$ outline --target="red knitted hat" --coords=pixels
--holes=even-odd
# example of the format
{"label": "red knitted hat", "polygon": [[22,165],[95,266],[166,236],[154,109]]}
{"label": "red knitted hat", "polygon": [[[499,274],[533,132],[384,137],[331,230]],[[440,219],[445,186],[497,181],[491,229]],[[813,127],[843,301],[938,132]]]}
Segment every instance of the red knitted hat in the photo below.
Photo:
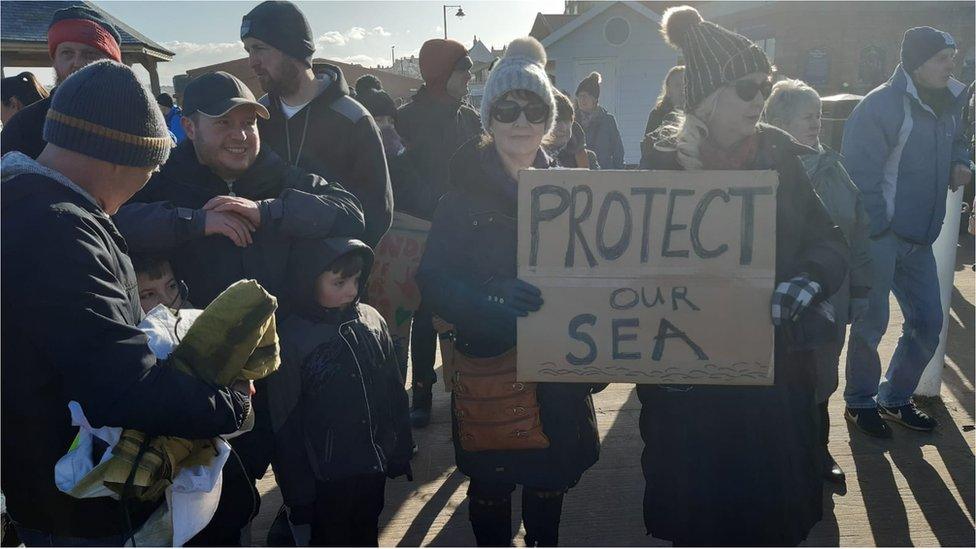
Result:
{"label": "red knitted hat", "polygon": [[464,45],[457,41],[446,39],[430,39],[423,44],[419,54],[419,62],[421,75],[428,87],[441,91],[445,89],[446,84],[458,61],[467,56],[467,50]]}

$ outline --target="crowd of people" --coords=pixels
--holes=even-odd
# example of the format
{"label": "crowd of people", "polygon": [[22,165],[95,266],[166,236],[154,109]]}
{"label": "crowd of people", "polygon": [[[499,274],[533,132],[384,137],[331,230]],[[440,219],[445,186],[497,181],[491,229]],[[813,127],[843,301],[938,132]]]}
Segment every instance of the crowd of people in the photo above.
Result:
{"label": "crowd of people", "polygon": [[[290,545],[376,546],[387,478],[412,477],[413,435],[430,423],[438,333],[452,349],[451,429],[457,466],[468,478],[469,520],[478,546],[509,546],[512,541],[512,494],[520,485],[527,546],[557,546],[563,499],[601,455],[593,398],[606,385],[520,382],[515,375],[518,345],[515,323],[557,299],[517,277],[518,172],[528,169],[623,169],[623,147],[614,117],[599,105],[601,74],[582,79],[572,98],[552,85],[544,47],[532,37],[515,39],[491,69],[478,110],[465,102],[473,64],[462,43],[429,39],[419,53],[423,86],[399,108],[376,76],[363,76],[350,88],[338,66],[315,63],[312,29],[298,7],[284,0],[268,0],[243,16],[239,35],[266,96],[258,98],[234,75],[217,71],[189,81],[178,105],[170,95],[151,96],[121,59],[119,32],[97,11],[79,5],[56,12],[47,35],[58,86],[50,95],[27,73],[3,81],[2,180],[2,429],[2,488],[15,533],[26,546],[124,545],[162,502],[72,497],[58,489],[51,471],[75,438],[67,403],[79,403],[93,426],[118,426],[166,436],[204,439],[249,430],[233,439],[215,515],[188,546],[249,546],[248,532],[262,502],[256,484],[272,466],[285,504],[280,516]],[[938,427],[911,396],[939,341],[943,316],[932,246],[942,227],[947,192],[971,181],[973,90],[950,78],[956,47],[951,35],[929,27],[907,29],[895,74],[853,109],[839,153],[820,142],[821,100],[816,90],[799,80],[775,78],[762,48],[683,5],[664,12],[660,32],[685,61],[668,73],[646,125],[641,170],[772,170],[778,173],[775,282],[770,317],[775,329],[775,381],[770,387],[638,385],[645,485],[643,516],[647,534],[682,545],[797,545],[822,516],[822,482],[844,483],[844,473],[829,454],[827,401],[839,386],[839,356],[847,343],[845,418],[869,436],[892,437],[889,421],[922,432]],[[219,387],[182,372],[153,354],[138,324],[150,310],[203,308],[241,279],[253,279],[278,299],[279,370],[265,379]],[[432,223],[416,278],[422,296],[410,331],[411,386],[387,324],[365,295],[377,245],[391,226],[394,209]],[[887,327],[891,292],[906,318],[897,348],[884,376],[877,348]]]}

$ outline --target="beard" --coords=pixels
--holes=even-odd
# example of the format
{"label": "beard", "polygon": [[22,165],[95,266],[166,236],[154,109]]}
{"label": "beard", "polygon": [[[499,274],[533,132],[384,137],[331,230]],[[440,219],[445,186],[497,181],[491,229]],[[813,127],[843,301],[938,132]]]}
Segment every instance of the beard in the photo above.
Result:
{"label": "beard", "polygon": [[282,62],[276,67],[274,71],[269,71],[257,76],[265,92],[280,97],[293,95],[299,90],[300,84],[300,70],[294,63],[288,62]]}

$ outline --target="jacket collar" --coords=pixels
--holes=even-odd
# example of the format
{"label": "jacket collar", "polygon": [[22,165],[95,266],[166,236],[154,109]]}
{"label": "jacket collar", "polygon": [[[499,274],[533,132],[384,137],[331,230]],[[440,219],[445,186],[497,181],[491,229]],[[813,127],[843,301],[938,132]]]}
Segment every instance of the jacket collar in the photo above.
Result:
{"label": "jacket collar", "polygon": [[[325,83],[324,89],[306,105],[305,109],[320,104],[329,105],[340,97],[349,95],[349,87],[341,70],[336,66],[329,64],[315,64],[314,71],[317,79]],[[284,115],[281,109],[281,98],[269,93],[262,97],[260,101],[269,111],[271,120],[284,119]]]}
{"label": "jacket collar", "polygon": [[[922,108],[934,116],[935,114],[929,106],[920,99],[916,85],[908,73],[904,70],[903,66],[899,62],[888,82],[889,86],[903,93],[912,99]],[[955,101],[960,100],[966,90],[966,85],[954,78],[950,77],[948,84],[948,89]]]}
{"label": "jacket collar", "polygon": [[62,173],[42,165],[32,158],[18,151],[12,151],[1,158],[0,163],[0,171],[2,171],[2,181],[5,182],[17,176],[27,174],[37,174],[56,181],[72,191],[80,195],[92,206],[96,209],[97,213],[104,215],[104,211],[93,196]]}
{"label": "jacket collar", "polygon": [[[233,191],[239,196],[252,199],[270,198],[279,194],[288,166],[269,147],[262,147],[255,161],[248,170],[233,182]],[[197,158],[193,142],[187,139],[177,147],[164,167],[161,175],[220,194],[228,191],[229,184],[214,173],[208,166],[201,164]]]}

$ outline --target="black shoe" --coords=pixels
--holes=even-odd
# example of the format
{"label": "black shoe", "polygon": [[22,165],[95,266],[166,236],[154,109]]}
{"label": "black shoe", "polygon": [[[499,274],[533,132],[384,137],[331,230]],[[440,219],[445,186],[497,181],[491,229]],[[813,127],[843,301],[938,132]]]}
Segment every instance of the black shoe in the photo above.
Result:
{"label": "black shoe", "polygon": [[914,402],[902,406],[890,408],[883,406],[879,406],[881,415],[884,419],[898,423],[907,428],[919,431],[933,431],[938,424],[936,420],[917,408]]}
{"label": "black shoe", "polygon": [[432,402],[432,394],[431,387],[418,384],[414,384],[413,389],[413,400],[410,415],[411,423],[413,428],[424,428],[430,423]]}
{"label": "black shoe", "polygon": [[823,479],[828,482],[835,484],[846,484],[846,476],[844,472],[831,455],[827,453],[823,474]]}
{"label": "black shoe", "polygon": [[880,412],[878,408],[852,408],[848,407],[845,411],[845,419],[854,425],[861,431],[870,436],[878,438],[887,439],[892,438],[892,433],[890,428],[882,419]]}

